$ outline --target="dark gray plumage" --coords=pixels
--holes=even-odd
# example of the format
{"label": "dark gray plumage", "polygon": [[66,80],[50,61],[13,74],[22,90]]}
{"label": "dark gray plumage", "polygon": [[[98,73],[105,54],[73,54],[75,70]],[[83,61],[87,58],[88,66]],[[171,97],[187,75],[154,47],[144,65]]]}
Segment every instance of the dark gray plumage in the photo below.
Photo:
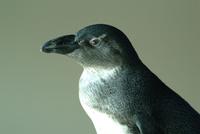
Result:
{"label": "dark gray plumage", "polygon": [[112,26],[101,24],[97,24],[88,26],[79,31],[76,35],[68,35],[49,41],[42,47],[42,51],[48,53],[57,53],[66,55],[82,65],[84,69],[79,84],[79,92],[81,104],[92,120],[98,134],[200,134],[200,116],[187,102],[168,87],[143,64],[139,58],[127,37],[118,29]]}

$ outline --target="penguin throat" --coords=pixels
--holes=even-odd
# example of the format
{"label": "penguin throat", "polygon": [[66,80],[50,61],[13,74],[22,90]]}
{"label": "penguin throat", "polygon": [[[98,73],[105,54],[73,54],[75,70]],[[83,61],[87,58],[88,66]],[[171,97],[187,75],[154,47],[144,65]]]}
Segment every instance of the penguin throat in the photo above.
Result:
{"label": "penguin throat", "polygon": [[88,68],[84,68],[84,70],[82,74],[81,79],[83,79],[89,82],[91,81],[103,79],[105,80],[108,79],[115,77],[118,73],[119,71],[119,67],[111,68],[105,68],[107,69],[102,68],[98,68],[86,67]]}
{"label": "penguin throat", "polygon": [[109,90],[107,86],[110,85],[110,81],[112,81],[117,77],[119,70],[119,68],[106,69],[88,68],[84,68],[84,70],[80,78],[79,83],[79,97],[81,102],[88,103],[88,102],[90,103],[97,99],[97,100],[100,99],[101,101],[101,98],[96,99],[98,98],[95,98],[101,94],[103,94],[105,95],[106,90]]}

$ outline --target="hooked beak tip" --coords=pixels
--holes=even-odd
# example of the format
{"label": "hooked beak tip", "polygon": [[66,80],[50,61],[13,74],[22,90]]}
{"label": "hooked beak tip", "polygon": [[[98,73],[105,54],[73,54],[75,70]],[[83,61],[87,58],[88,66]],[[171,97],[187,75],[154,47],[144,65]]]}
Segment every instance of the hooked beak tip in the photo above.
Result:
{"label": "hooked beak tip", "polygon": [[49,41],[45,43],[40,50],[40,51],[45,53],[49,53],[53,52],[53,51],[56,46],[56,44],[51,41]]}

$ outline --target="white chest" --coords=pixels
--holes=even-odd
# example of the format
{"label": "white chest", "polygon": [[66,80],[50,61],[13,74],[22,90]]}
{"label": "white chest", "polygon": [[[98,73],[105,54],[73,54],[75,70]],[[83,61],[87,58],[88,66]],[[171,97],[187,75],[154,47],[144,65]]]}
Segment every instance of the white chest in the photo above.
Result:
{"label": "white chest", "polygon": [[89,107],[83,104],[82,105],[83,107],[86,112],[92,121],[96,130],[97,134],[130,134],[130,133],[127,126],[120,124],[119,122],[108,115],[104,113],[98,111],[94,109],[92,109]]}
{"label": "white chest", "polygon": [[[119,122],[108,115],[90,107],[86,104],[90,104],[94,103],[92,98],[95,94],[94,92],[98,91],[95,89],[99,87],[95,85],[99,84],[97,83],[101,83],[101,80],[108,81],[114,77],[118,72],[119,71],[118,68],[102,70],[102,69],[96,70],[98,69],[88,68],[84,69],[84,70],[80,79],[79,86],[79,96],[81,104],[84,109],[92,121],[95,127],[97,134],[130,134],[127,126],[120,124]],[[90,90],[89,94],[88,92],[86,93],[87,90]]]}

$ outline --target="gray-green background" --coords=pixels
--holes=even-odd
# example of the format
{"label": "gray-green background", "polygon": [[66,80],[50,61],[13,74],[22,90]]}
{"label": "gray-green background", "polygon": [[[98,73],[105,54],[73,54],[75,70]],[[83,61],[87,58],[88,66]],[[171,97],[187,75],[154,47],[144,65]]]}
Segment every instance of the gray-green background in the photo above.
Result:
{"label": "gray-green background", "polygon": [[48,55],[44,54],[39,51],[40,47],[45,41],[58,36],[75,32],[79,29],[87,25],[97,23],[107,23],[115,26],[119,28],[127,34],[144,63],[168,85],[186,99],[196,110],[200,111],[200,84],[200,70],[199,72],[200,64],[200,4],[199,0],[134,0],[130,1],[112,0],[49,0],[1,0],[0,3],[0,134],[71,134],[94,134],[95,132],[91,122],[80,106],[78,98],[78,81],[82,68],[66,57],[59,55]]}

